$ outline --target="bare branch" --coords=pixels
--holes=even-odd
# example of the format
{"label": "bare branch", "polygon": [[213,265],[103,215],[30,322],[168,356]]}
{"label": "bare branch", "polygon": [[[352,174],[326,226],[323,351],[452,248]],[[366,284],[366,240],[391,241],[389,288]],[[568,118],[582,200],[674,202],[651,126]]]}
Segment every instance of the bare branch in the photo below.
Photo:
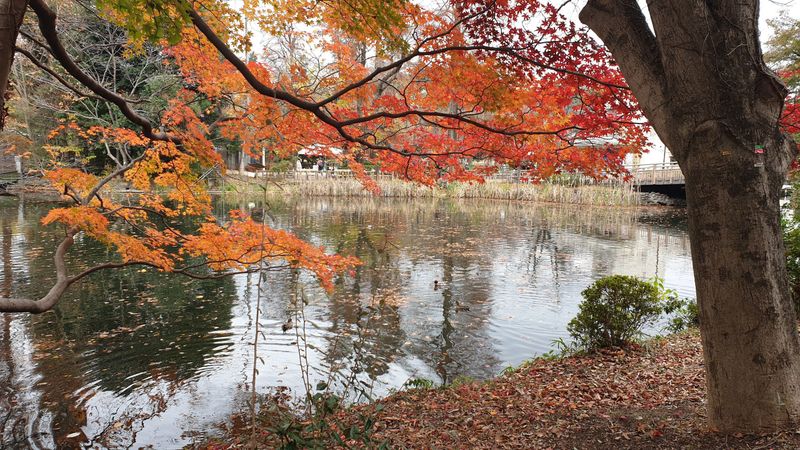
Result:
{"label": "bare branch", "polygon": [[141,127],[143,134],[150,139],[180,143],[180,138],[170,134],[156,131],[153,124],[146,118],[134,111],[127,100],[118,94],[106,88],[82,70],[72,59],[60,41],[56,27],[56,13],[48,7],[44,0],[31,0],[29,4],[39,19],[39,28],[42,35],[51,49],[54,56],[69,74],[100,97],[116,105],[125,116],[132,122]]}
{"label": "bare branch", "polygon": [[15,47],[15,52],[22,54],[36,66],[47,73],[54,78],[60,83],[80,97],[85,97],[97,100],[104,101],[101,97],[95,95],[82,92],[78,88],[71,84],[58,74],[40,61],[32,54],[28,51],[19,47]]}

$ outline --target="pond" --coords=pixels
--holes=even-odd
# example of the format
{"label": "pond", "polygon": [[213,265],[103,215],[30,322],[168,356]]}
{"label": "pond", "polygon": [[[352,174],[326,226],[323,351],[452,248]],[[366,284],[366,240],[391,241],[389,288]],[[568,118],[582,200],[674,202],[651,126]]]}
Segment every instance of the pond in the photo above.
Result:
{"label": "pond", "polygon": [[[246,409],[255,361],[257,393],[268,393],[281,385],[302,396],[304,387],[324,380],[351,402],[384,396],[415,377],[447,384],[460,377],[484,379],[553,348],[554,339],[567,338],[566,323],[576,314],[581,291],[598,277],[618,273],[649,277],[657,274],[683,296],[694,297],[690,251],[683,212],[474,201],[307,198],[291,202],[271,201],[267,220],[329,250],[358,256],[365,263],[350,276],[337,280],[335,291],[328,296],[306,272],[269,272],[259,290],[256,275],[197,281],[134,268],[97,273],[73,286],[55,310],[41,315],[0,315],[0,438],[10,447],[179,448],[200,434],[214,430],[233,414]],[[40,296],[50,288],[53,274],[51,256],[59,238],[59,229],[40,226],[39,219],[51,205],[0,199],[3,275],[0,295]],[[101,245],[79,237],[69,257],[75,269],[114,257]],[[253,204],[219,199],[215,207],[219,215],[232,208],[253,208]],[[262,305],[257,359],[253,357],[257,301]]]}

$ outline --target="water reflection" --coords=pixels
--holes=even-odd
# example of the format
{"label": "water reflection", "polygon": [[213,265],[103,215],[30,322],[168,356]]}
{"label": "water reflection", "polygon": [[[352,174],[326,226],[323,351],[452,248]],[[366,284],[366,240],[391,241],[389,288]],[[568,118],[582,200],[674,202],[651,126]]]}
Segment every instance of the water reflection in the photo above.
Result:
{"label": "water reflection", "polygon": [[[292,271],[268,273],[262,301],[264,338],[259,341],[258,389],[261,393],[274,386],[289,386],[301,394],[305,386],[301,364],[308,362],[307,382],[312,385],[336,372],[332,382],[355,400],[385,394],[415,376],[448,383],[462,376],[485,378],[550,348],[552,339],[565,336],[565,323],[576,313],[580,291],[594,279],[614,272],[648,276],[657,273],[685,296],[693,293],[689,249],[682,217],[614,209],[575,208],[499,202],[402,201],[318,198],[287,202],[272,198],[267,220],[330,250],[358,256],[364,262],[351,277],[338,278],[333,295],[324,294],[307,273]],[[4,442],[26,441],[25,445],[42,448],[84,446],[112,447],[152,445],[158,448],[181,447],[193,432],[201,432],[226,419],[245,402],[252,365],[256,293],[254,277],[244,275],[220,280],[192,281],[134,269],[97,274],[75,286],[54,311],[38,316],[0,316],[0,412],[0,435]],[[49,205],[22,204],[4,198],[0,204],[3,270],[2,295],[42,295],[52,274],[51,252],[59,240],[59,230],[40,226],[38,220]],[[110,257],[104,247],[79,238],[70,257],[75,270]],[[261,207],[242,202],[219,201],[216,214],[223,215],[229,208]],[[281,329],[288,319],[296,327]]]}

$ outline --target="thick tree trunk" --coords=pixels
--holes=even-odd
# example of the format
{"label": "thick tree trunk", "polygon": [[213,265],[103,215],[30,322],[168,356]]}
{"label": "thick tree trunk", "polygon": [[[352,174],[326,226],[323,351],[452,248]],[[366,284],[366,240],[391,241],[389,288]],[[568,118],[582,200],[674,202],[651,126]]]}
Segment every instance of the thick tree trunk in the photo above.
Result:
{"label": "thick tree trunk", "polygon": [[775,145],[766,146],[764,154],[756,153],[754,148],[744,148],[721,129],[713,126],[696,134],[693,145],[704,149],[715,148],[716,152],[689,151],[693,156],[684,161],[690,233],[696,288],[701,315],[701,333],[707,370],[708,414],[712,424],[722,430],[771,430],[796,425],[800,416],[800,342],[785,269],[785,257],[779,220],[779,197],[783,176],[775,173],[767,153],[778,150]]}
{"label": "thick tree trunk", "polygon": [[758,36],[758,2],[754,0],[722,1],[684,0],[648,3],[649,23],[637,0],[589,0],[580,18],[596,32],[611,51],[644,112],[663,141],[669,146],[685,174],[690,233],[707,379],[708,414],[711,424],[724,431],[771,430],[800,425],[800,342],[786,274],[784,249],[779,222],[779,193],[789,166],[796,154],[796,145],[777,127],[787,89],[763,63]]}

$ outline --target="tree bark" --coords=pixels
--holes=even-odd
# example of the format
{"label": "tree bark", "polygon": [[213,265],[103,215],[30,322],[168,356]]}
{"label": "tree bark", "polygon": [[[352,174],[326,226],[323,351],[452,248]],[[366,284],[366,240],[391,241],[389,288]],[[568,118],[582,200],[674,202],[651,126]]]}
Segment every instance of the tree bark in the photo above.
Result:
{"label": "tree bark", "polygon": [[[719,156],[715,158],[690,158],[684,162],[690,237],[696,289],[700,308],[701,333],[706,369],[708,416],[715,427],[726,431],[751,430],[772,430],[795,426],[800,418],[800,345],[785,265],[785,254],[779,219],[779,197],[783,179],[770,175],[769,163],[751,148],[743,148],[721,128],[713,126],[697,134],[691,154],[698,154],[700,148],[715,148]],[[765,153],[778,151],[772,144],[765,149]],[[733,158],[733,154],[748,154],[750,158]]]}
{"label": "tree bark", "polygon": [[0,130],[4,125],[7,113],[5,103],[7,95],[8,82],[12,68],[15,49],[15,45],[18,34],[27,6],[27,0],[0,0]]}
{"label": "tree bark", "polygon": [[597,33],[610,50],[652,126],[673,153],[685,175],[690,238],[706,368],[708,416],[712,425],[724,431],[764,431],[796,426],[800,421],[800,344],[795,313],[790,296],[780,224],[779,194],[789,165],[797,153],[796,144],[779,129],[778,123],[787,89],[763,63],[758,36],[758,4],[757,0],[722,1],[682,0],[648,3],[652,30],[636,0],[589,0],[579,18]]}

